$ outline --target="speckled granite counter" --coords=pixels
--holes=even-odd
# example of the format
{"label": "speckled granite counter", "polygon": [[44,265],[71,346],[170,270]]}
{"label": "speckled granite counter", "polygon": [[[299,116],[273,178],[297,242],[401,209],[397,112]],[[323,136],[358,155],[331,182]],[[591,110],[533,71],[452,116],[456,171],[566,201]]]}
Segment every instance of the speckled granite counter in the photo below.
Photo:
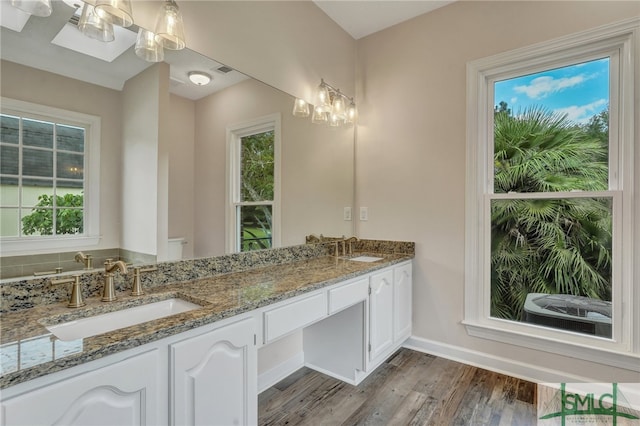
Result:
{"label": "speckled granite counter", "polygon": [[[233,316],[380,269],[413,258],[412,253],[383,254],[383,259],[372,263],[352,261],[347,259],[323,255],[269,266],[265,266],[203,278],[188,279],[147,289],[147,294],[140,297],[125,296],[128,292],[118,292],[119,300],[111,303],[101,303],[98,295],[86,299],[87,306],[77,309],[69,309],[63,301],[5,313],[0,316],[0,333],[1,337],[0,358],[1,364],[0,389],[93,360]],[[81,317],[103,313],[154,301],[167,299],[176,296],[203,306],[199,309],[83,339],[67,342],[59,341],[43,325],[62,322]]]}

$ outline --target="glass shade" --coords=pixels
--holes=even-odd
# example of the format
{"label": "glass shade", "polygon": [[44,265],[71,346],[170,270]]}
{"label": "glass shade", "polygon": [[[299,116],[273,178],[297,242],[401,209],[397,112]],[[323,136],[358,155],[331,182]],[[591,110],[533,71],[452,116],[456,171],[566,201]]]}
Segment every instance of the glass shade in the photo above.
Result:
{"label": "glass shade", "polygon": [[332,105],[331,114],[336,116],[336,119],[344,121],[347,117],[346,111],[345,98],[339,91],[335,94]]}
{"label": "glass shade", "polygon": [[316,108],[314,106],[314,109],[312,117],[312,123],[319,124],[323,124],[328,122],[328,113],[320,111]]}
{"label": "glass shade", "polygon": [[332,107],[331,108],[330,97],[328,89],[324,82],[321,82],[317,89],[315,98],[315,102],[314,111],[323,112],[330,112]]}
{"label": "glass shade", "polygon": [[347,110],[346,119],[345,121],[347,124],[351,124],[355,123],[357,116],[357,111],[355,103],[352,100]]}
{"label": "glass shade", "polygon": [[130,0],[96,0],[95,7],[96,12],[102,19],[111,18],[112,25],[113,24],[124,27],[130,27],[133,23],[132,10]]}
{"label": "glass shade", "polygon": [[300,117],[308,117],[310,114],[309,105],[305,100],[298,98],[296,98],[294,102],[293,112],[293,116]]}
{"label": "glass shade", "polygon": [[165,48],[172,50],[182,50],[186,45],[184,33],[184,29],[182,16],[176,3],[172,0],[168,0],[163,3],[159,12],[155,31],[156,37],[156,41]]}
{"label": "glass shade", "polygon": [[97,15],[94,6],[85,3],[78,24],[78,29],[85,35],[89,37],[100,41],[107,42],[113,41],[115,38],[112,24],[108,16],[104,19]]}
{"label": "glass shade", "polygon": [[23,11],[35,16],[43,17],[47,17],[51,15],[52,9],[50,0],[11,0],[11,5]]}
{"label": "glass shade", "polygon": [[328,113],[328,122],[329,126],[333,127],[337,127],[344,123],[344,118],[339,117],[337,114],[333,113]]}
{"label": "glass shade", "polygon": [[164,48],[155,41],[155,34],[150,31],[140,28],[138,32],[135,48],[135,54],[140,58],[148,62],[162,62],[164,59]]}

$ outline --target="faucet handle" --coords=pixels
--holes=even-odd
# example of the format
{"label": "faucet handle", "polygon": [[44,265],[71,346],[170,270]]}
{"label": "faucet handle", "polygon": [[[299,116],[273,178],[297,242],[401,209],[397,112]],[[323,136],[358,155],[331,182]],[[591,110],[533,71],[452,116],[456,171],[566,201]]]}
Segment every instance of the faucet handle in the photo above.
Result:
{"label": "faucet handle", "polygon": [[143,269],[140,267],[134,267],[134,275],[133,279],[131,295],[134,296],[140,296],[145,294],[142,285],[140,277],[141,272],[142,273],[156,271],[158,267],[151,267]]}
{"label": "faucet handle", "polygon": [[71,308],[76,308],[81,307],[86,305],[82,297],[80,286],[80,274],[73,277],[55,280],[51,280],[50,285],[55,286],[63,284],[73,283],[71,295],[67,306]]}

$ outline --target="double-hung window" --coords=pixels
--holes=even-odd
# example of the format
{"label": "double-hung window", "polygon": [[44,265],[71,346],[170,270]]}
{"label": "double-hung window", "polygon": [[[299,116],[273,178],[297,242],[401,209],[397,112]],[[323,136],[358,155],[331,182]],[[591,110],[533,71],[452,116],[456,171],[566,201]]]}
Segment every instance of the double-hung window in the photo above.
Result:
{"label": "double-hung window", "polygon": [[[634,137],[634,83],[637,79],[634,54],[638,47],[638,20],[605,27],[553,41],[475,61],[468,64],[467,81],[468,96],[465,319],[468,332],[472,335],[593,360],[602,359],[603,350],[624,353],[638,351],[637,309],[639,290],[633,275],[639,273],[634,256],[638,249],[634,192]],[[624,368],[633,365],[629,358],[613,356],[607,361]]]}
{"label": "double-hung window", "polygon": [[94,244],[98,241],[99,165],[99,150],[100,118],[93,116],[15,100],[3,98],[0,116],[0,236],[4,253],[28,254],[33,251],[84,246]]}
{"label": "double-hung window", "polygon": [[279,189],[280,120],[280,115],[274,115],[232,126],[227,129],[228,149],[228,167],[227,224],[226,228],[228,252],[240,252],[271,248],[279,245],[280,226]]}

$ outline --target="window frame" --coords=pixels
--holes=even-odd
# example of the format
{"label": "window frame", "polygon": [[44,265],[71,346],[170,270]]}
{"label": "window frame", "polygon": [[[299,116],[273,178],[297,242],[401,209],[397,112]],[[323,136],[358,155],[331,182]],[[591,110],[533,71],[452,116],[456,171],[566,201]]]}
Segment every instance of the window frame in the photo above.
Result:
{"label": "window frame", "polygon": [[[639,19],[632,19],[473,61],[467,64],[466,206],[465,219],[465,281],[464,324],[469,335],[640,371],[638,356],[640,349],[640,314],[637,309],[640,305],[640,288],[634,285],[640,276],[640,268],[637,261],[640,250],[636,236],[640,234],[638,229],[634,229],[634,220],[640,210],[640,197],[634,197],[634,187],[640,187],[634,167],[640,167],[640,157],[633,147],[638,130],[633,127],[639,111],[634,111],[634,96],[638,83]],[[604,56],[610,57],[610,168],[609,191],[573,193],[517,194],[517,198],[547,198],[601,196],[612,197],[614,206],[613,231],[613,335],[610,339],[490,317],[490,200],[495,199],[510,199],[512,194],[494,194],[492,173],[493,149],[493,117],[494,109],[493,88],[496,81],[582,62]]]}
{"label": "window frame", "polygon": [[[241,225],[237,216],[237,207],[245,205],[272,205],[272,243],[272,247],[279,247],[281,242],[280,175],[281,135],[281,115],[277,113],[238,123],[227,126],[226,132],[227,145],[226,180],[225,237],[226,253],[234,253],[241,252],[239,234]],[[241,138],[268,131],[274,131],[274,196],[272,202],[240,202],[241,156]]]}
{"label": "window frame", "polygon": [[17,115],[26,118],[54,122],[58,124],[77,126],[85,128],[84,173],[84,207],[83,223],[84,233],[79,235],[22,236],[18,237],[0,237],[3,255],[23,255],[45,253],[53,250],[92,247],[98,244],[100,239],[100,153],[101,131],[101,118],[97,116],[4,97],[0,97],[1,109],[2,114]]}

